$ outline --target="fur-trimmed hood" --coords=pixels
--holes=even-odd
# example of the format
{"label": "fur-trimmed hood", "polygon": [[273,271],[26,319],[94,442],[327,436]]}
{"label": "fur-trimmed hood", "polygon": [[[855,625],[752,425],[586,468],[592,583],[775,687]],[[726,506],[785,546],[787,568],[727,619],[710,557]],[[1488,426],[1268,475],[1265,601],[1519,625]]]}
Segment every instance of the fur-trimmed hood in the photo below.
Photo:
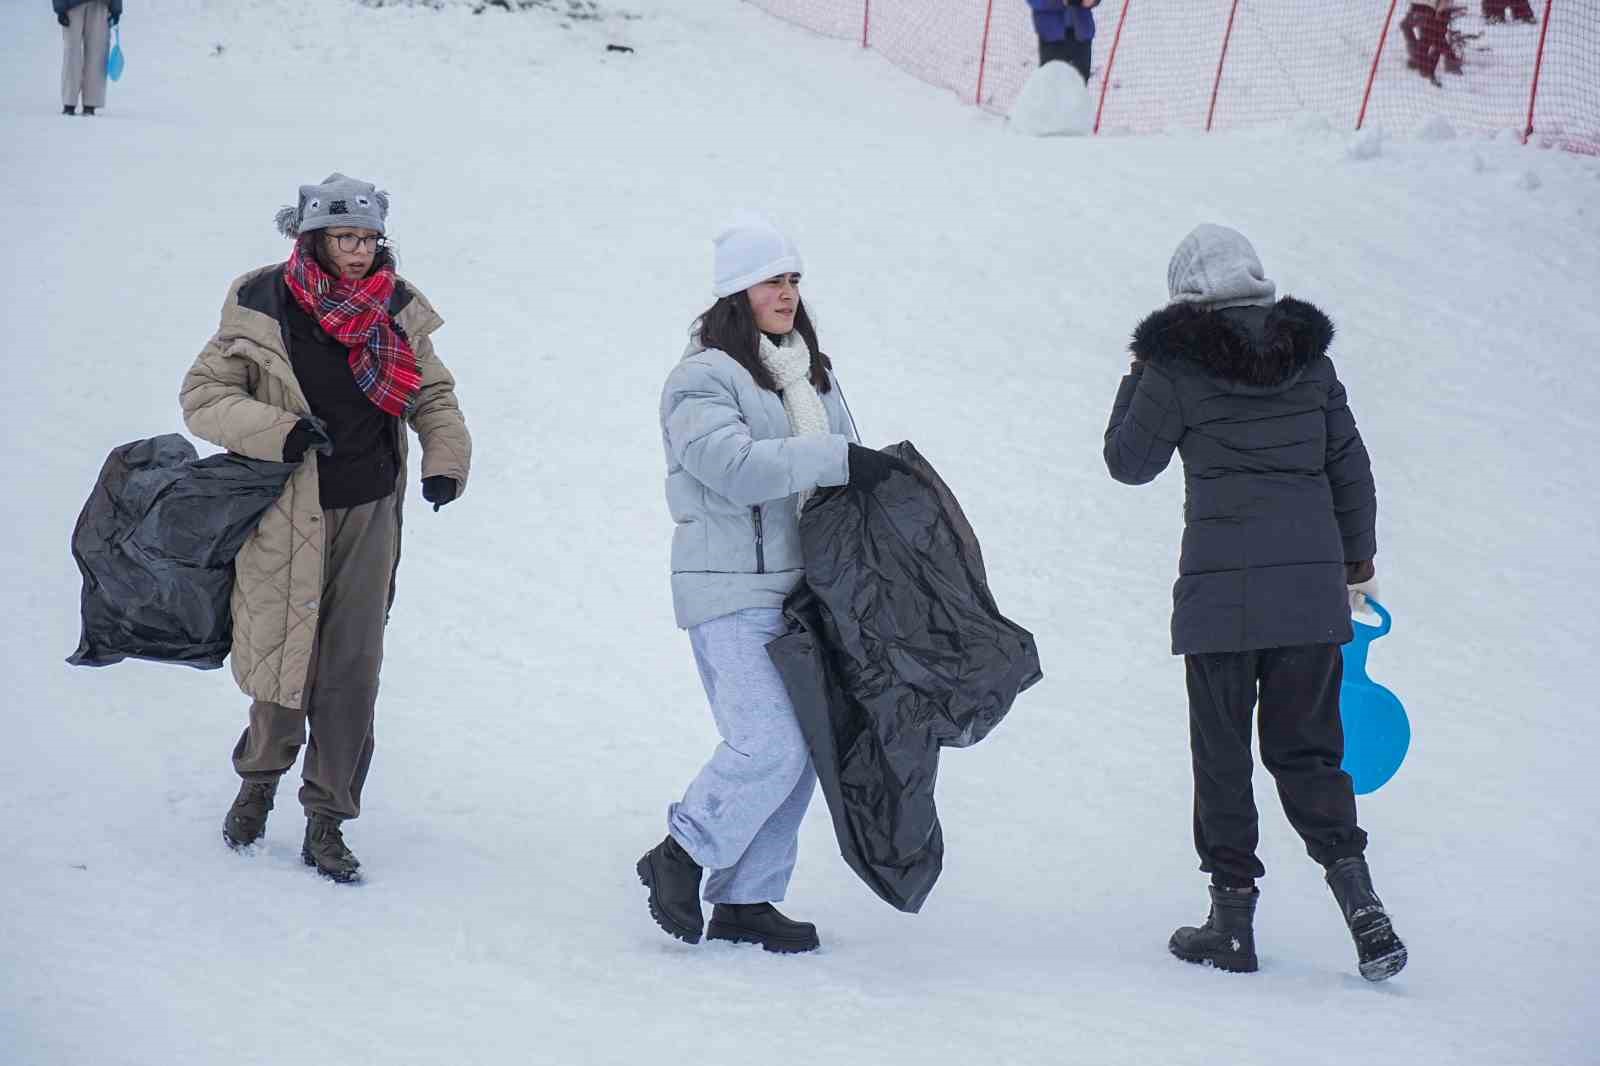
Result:
{"label": "fur-trimmed hood", "polygon": [[1193,305],[1171,304],[1149,315],[1135,328],[1130,347],[1135,357],[1165,369],[1179,363],[1188,363],[1214,378],[1253,390],[1277,391],[1294,383],[1311,364],[1326,354],[1334,335],[1334,325],[1327,315],[1312,304],[1286,296],[1270,307],[1215,310]]}

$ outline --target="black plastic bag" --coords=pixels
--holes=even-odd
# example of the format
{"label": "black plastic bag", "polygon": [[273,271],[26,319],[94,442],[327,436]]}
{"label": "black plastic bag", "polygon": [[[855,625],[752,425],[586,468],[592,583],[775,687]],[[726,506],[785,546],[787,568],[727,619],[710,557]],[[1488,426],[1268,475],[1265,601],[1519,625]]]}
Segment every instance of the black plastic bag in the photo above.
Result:
{"label": "black plastic bag", "polygon": [[255,460],[227,452],[202,459],[182,435],[168,434],[119,446],[108,457],[72,532],[72,552],[83,578],[81,643],[67,663],[101,667],[131,657],[213,669],[221,667],[232,645],[230,603],[235,555],[298,467],[294,464]]}
{"label": "black plastic bag", "polygon": [[903,443],[884,450],[909,467],[868,491],[843,487],[825,490],[811,500],[800,521],[807,577],[784,605],[791,630],[768,645],[808,742],[844,859],[880,897],[901,911],[918,911],[942,870],[943,840],[933,796],[941,748],[969,746],[985,737],[1008,712],[1016,696],[1043,677],[1033,636],[1001,615],[990,592],[977,539],[949,488],[911,444]]}

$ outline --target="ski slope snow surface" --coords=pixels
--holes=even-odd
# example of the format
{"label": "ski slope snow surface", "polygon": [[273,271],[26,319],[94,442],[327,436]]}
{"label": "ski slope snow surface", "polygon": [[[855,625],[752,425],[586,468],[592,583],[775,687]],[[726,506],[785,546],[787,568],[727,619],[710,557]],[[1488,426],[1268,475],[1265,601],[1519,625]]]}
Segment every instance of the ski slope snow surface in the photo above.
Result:
{"label": "ski slope snow surface", "polygon": [[[1032,139],[846,44],[811,36],[730,0],[636,0],[591,19],[323,0],[165,0],[127,6],[127,73],[95,120],[58,115],[59,33],[40,2],[0,4],[0,303],[10,400],[0,424],[6,535],[0,770],[0,1062],[12,1066],[595,1063],[810,1064],[1592,1064],[1600,1061],[1595,772],[1600,518],[1594,478],[1600,165],[1484,137],[1360,139],[1313,120],[1220,135]],[[792,231],[808,262],[804,289],[869,444],[914,440],[954,488],[981,539],[1001,608],[1037,635],[1046,675],[987,742],[945,757],[938,795],[948,848],[945,875],[921,915],[899,915],[876,900],[839,860],[821,801],[812,806],[786,910],[819,924],[825,948],[806,958],[670,941],[651,923],[631,868],[716,740],[685,637],[672,624],[656,398],[692,318],[710,302],[709,237],[742,208],[765,210]],[[322,881],[301,866],[299,809],[286,782],[262,846],[239,857],[219,840],[246,703],[228,676],[141,663],[75,670],[78,582],[67,538],[106,452],[126,441],[181,429],[177,385],[212,330],[230,278],[287,254],[270,221],[299,185],[338,169],[388,187],[402,270],[444,314],[437,350],[454,371],[477,451],[469,492],[439,514],[411,498],[364,816],[346,828],[368,878],[354,890]],[[1397,623],[1370,665],[1408,703],[1415,742],[1398,778],[1359,804],[1377,885],[1412,953],[1406,972],[1380,987],[1362,981],[1335,905],[1258,773],[1264,859],[1257,976],[1224,976],[1168,957],[1169,931],[1204,916],[1205,882],[1192,853],[1184,677],[1166,636],[1181,520],[1180,471],[1133,491],[1105,476],[1100,440],[1135,322],[1162,302],[1169,252],[1201,220],[1249,233],[1282,291],[1319,303],[1340,327],[1333,353],[1374,459],[1380,499],[1380,581]]]}

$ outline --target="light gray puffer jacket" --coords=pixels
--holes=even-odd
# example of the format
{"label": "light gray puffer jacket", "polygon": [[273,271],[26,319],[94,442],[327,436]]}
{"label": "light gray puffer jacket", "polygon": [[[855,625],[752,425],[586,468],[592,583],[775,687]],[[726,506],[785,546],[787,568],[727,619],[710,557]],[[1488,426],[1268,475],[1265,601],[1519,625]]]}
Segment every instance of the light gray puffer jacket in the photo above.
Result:
{"label": "light gray puffer jacket", "polygon": [[821,396],[832,432],[793,437],[780,394],[762,388],[730,355],[694,342],[668,377],[661,397],[660,418],[667,463],[666,494],[675,527],[671,557],[673,599],[677,624],[684,629],[741,609],[780,606],[804,575],[797,494],[802,490],[844,484],[848,479],[848,443],[858,440],[837,384]]}

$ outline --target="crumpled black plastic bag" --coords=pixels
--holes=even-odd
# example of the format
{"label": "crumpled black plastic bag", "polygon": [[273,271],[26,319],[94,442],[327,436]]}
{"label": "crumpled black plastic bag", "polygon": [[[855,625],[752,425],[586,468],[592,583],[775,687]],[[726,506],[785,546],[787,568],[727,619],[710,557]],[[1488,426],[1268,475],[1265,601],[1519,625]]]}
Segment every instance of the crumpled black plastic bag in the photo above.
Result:
{"label": "crumpled black plastic bag", "polygon": [[843,857],[876,894],[901,911],[918,911],[942,871],[943,840],[933,797],[941,748],[973,745],[989,733],[1008,712],[1016,696],[1043,677],[1033,636],[1001,615],[990,591],[978,542],[956,500],[932,466],[907,442],[884,450],[911,468],[866,491],[844,487],[825,490],[810,501],[800,521],[807,576],[784,605],[791,629],[767,648],[784,681],[810,749]]}
{"label": "crumpled black plastic bag", "polygon": [[227,452],[202,459],[182,435],[168,434],[119,446],[110,453],[72,532],[72,552],[82,575],[82,638],[68,664],[104,667],[130,657],[215,669],[223,664],[231,646],[230,599],[236,554],[295,471],[296,464],[254,460]]}

